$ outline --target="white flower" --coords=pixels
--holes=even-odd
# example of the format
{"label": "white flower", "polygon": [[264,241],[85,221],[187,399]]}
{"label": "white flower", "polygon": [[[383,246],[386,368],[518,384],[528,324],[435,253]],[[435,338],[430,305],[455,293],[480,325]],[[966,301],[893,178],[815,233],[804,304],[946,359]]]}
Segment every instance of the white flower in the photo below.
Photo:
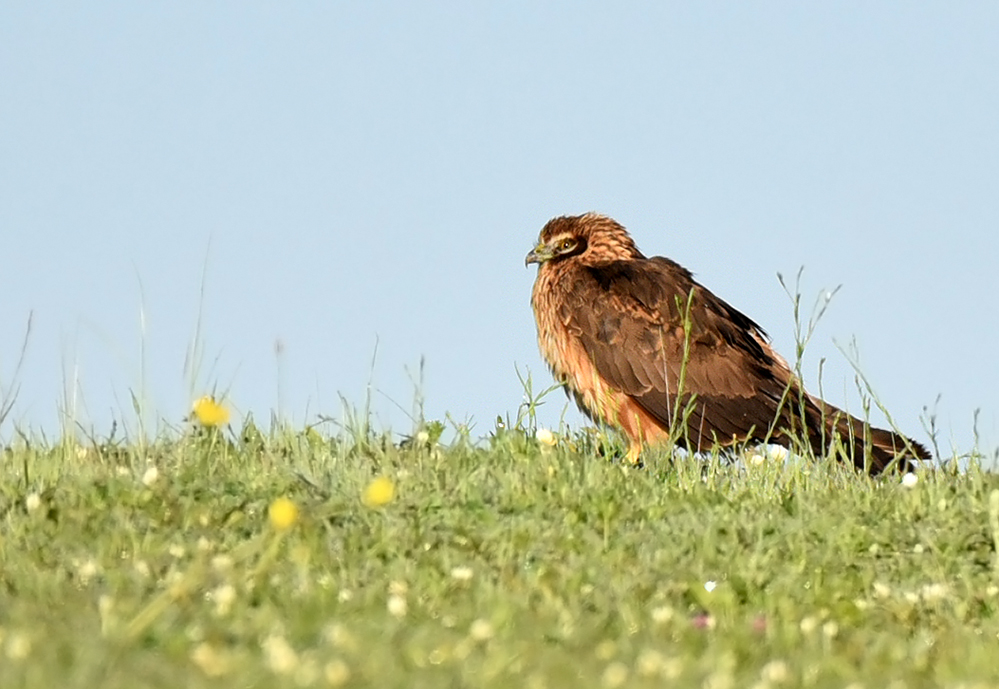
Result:
{"label": "white flower", "polygon": [[906,488],[912,488],[917,485],[919,480],[918,475],[912,472],[907,472],[903,477],[901,481],[902,486]]}
{"label": "white flower", "polygon": [[611,663],[606,667],[602,677],[602,682],[603,686],[613,689],[624,685],[628,678],[629,672],[628,666],[621,662],[616,661]]}
{"label": "white flower", "polygon": [[92,559],[88,559],[88,560],[78,565],[77,572],[78,575],[82,584],[86,585],[100,572],[97,563]]}
{"label": "white flower", "polygon": [[153,485],[157,481],[159,474],[157,467],[153,465],[147,468],[141,479],[143,484],[148,487]]}
{"label": "white flower", "polygon": [[261,645],[264,651],[268,667],[276,674],[289,674],[294,671],[298,664],[298,657],[296,652],[282,636],[272,635],[264,640]]}
{"label": "white flower", "polygon": [[351,673],[348,665],[342,659],[334,659],[327,663],[324,668],[324,675],[327,683],[332,687],[338,687],[347,683],[351,677]]}
{"label": "white flower", "polygon": [[786,682],[791,679],[791,672],[786,662],[782,660],[771,660],[761,669],[761,678],[768,684],[780,684]]}
{"label": "white flower", "polygon": [[656,624],[665,624],[671,621],[675,616],[675,612],[673,608],[669,606],[660,606],[652,609],[651,614],[652,621]]}
{"label": "white flower", "polygon": [[787,458],[788,454],[787,448],[777,445],[769,445],[767,451],[770,457],[774,460],[783,462]]}
{"label": "white flower", "polygon": [[214,589],[210,595],[215,603],[215,614],[218,616],[224,616],[228,614],[236,597],[236,591],[234,587],[229,584],[223,584]]}
{"label": "white flower", "polygon": [[41,506],[41,499],[38,493],[31,493],[26,497],[25,502],[25,506],[28,512],[33,512]]}
{"label": "white flower", "polygon": [[537,441],[543,445],[550,447],[556,446],[557,438],[551,430],[544,428],[538,428],[535,435]]}
{"label": "white flower", "polygon": [[494,633],[493,628],[489,621],[480,618],[475,620],[470,627],[469,634],[472,639],[479,642],[484,642],[492,638]]}
{"label": "white flower", "polygon": [[31,651],[32,645],[31,640],[26,634],[19,632],[12,634],[7,644],[6,654],[9,659],[14,660],[21,660],[28,656]]}
{"label": "white flower", "polygon": [[402,596],[393,594],[389,598],[387,604],[387,608],[390,614],[398,618],[404,617],[407,613],[408,607],[406,599]]}
{"label": "white flower", "polygon": [[471,580],[474,574],[472,568],[467,566],[459,566],[451,569],[450,574],[451,578],[459,582],[467,582]]}
{"label": "white flower", "polygon": [[705,590],[710,593],[714,591],[717,585],[715,581],[707,581],[704,585]]}
{"label": "white flower", "polygon": [[929,603],[934,603],[940,601],[948,595],[949,589],[946,584],[936,583],[928,584],[923,587],[921,593],[923,600]]}
{"label": "white flower", "polygon": [[211,566],[214,571],[221,574],[227,573],[234,567],[234,560],[230,555],[224,554],[220,554],[213,557],[211,561]]}

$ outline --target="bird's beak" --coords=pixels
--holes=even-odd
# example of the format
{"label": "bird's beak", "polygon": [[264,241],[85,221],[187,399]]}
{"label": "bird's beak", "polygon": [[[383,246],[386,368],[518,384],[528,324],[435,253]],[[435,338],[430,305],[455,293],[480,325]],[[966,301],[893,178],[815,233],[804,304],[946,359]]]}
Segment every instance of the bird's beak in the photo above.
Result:
{"label": "bird's beak", "polygon": [[542,264],[552,258],[552,255],[544,243],[539,243],[525,258],[525,267],[533,263]]}

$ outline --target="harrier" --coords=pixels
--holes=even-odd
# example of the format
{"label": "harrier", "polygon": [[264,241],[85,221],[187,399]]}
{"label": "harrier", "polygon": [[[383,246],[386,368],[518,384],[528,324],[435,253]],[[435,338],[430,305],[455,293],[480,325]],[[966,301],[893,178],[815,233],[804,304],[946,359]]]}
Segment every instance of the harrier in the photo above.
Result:
{"label": "harrier", "polygon": [[855,466],[876,475],[894,463],[904,470],[912,459],[932,458],[922,445],[901,435],[873,427],[805,391],[786,361],[773,349],[763,328],[695,281],[690,272],[669,258],[643,256],[624,227],[607,216],[590,213],[552,218],[542,229],[537,246],[526,256],[525,265],[540,264],[532,295],[540,350],[556,378],[590,418],[620,429],[630,442],[627,458],[636,464],[644,444],[660,444],[672,438],[679,445],[697,451],[738,443],[767,442],[793,448],[803,441],[819,458],[832,451],[851,460]]}

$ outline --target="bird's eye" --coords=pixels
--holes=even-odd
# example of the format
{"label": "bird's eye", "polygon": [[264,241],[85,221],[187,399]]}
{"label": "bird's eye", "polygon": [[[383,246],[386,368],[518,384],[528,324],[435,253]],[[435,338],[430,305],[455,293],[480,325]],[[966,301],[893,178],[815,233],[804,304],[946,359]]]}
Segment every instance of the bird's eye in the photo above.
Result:
{"label": "bird's eye", "polygon": [[558,250],[561,252],[565,252],[570,250],[575,247],[575,240],[567,238],[558,243]]}

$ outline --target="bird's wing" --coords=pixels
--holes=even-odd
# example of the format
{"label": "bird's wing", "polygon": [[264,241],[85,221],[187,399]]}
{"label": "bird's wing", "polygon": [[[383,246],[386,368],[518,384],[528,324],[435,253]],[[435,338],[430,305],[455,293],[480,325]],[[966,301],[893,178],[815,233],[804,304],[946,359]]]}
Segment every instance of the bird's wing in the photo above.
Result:
{"label": "bird's wing", "polygon": [[576,270],[560,315],[570,332],[577,336],[600,377],[613,388],[630,396],[665,428],[670,425],[676,404],[685,347],[684,327],[688,296],[693,294],[689,310],[690,333],[688,355],[680,399],[683,404],[696,394],[695,408],[688,421],[690,440],[698,443],[747,438],[750,434],[762,437],[774,421],[791,374],[786,365],[772,350],[764,332],[757,324],[694,281],[690,272],[668,259],[658,258],[618,261]]}

